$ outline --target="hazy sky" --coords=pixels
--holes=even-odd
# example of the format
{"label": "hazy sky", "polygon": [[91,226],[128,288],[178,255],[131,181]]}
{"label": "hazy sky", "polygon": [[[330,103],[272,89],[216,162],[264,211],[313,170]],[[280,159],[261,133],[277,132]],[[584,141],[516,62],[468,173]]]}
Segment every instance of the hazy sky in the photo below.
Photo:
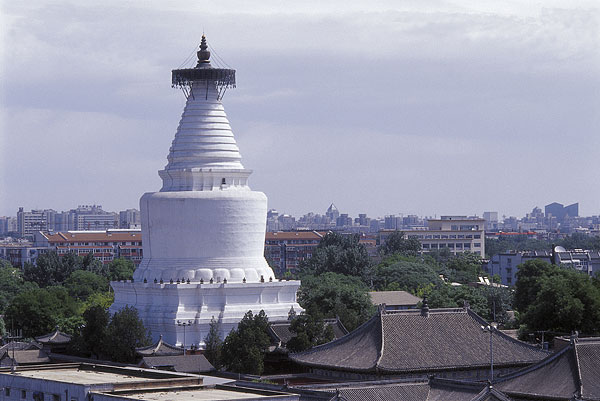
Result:
{"label": "hazy sky", "polygon": [[16,215],[17,207],[67,209],[94,202],[115,211],[138,206],[139,197],[162,186],[157,173],[164,165],[186,99],[181,92],[170,87],[171,69],[178,68],[195,49],[204,30],[212,48],[237,72],[238,89],[228,91],[223,101],[247,168],[253,169],[250,186],[267,194],[270,207],[299,216],[309,211],[323,213],[331,202],[352,215],[365,212],[374,217],[386,214],[482,214],[486,209],[520,217],[533,208],[556,201],[566,204],[580,201],[580,215],[600,214],[600,9],[596,1],[325,1],[26,1],[0,1],[1,53],[0,215]]}

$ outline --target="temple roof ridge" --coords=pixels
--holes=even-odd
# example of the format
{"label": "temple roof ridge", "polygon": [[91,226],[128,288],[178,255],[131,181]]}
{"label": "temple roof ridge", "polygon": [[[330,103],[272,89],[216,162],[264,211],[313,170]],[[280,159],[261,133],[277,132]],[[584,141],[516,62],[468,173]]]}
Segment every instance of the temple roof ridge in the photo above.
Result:
{"label": "temple roof ridge", "polygon": [[144,347],[136,348],[136,354],[143,356],[168,356],[183,355],[184,352],[183,349],[167,343],[163,341],[163,337],[164,336],[160,335],[159,340],[155,343],[149,346]]}

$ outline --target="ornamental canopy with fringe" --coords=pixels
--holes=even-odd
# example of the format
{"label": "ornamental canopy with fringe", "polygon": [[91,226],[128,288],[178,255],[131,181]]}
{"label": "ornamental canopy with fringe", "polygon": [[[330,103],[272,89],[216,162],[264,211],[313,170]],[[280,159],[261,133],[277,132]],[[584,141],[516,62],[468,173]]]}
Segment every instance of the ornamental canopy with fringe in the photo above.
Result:
{"label": "ornamental canopy with fringe", "polygon": [[235,69],[215,68],[210,64],[210,51],[207,50],[207,45],[205,36],[203,34],[201,42],[200,49],[197,53],[198,59],[198,63],[194,68],[180,69],[172,70],[172,87],[177,88],[181,88],[187,96],[191,89],[192,85],[202,82],[215,84],[219,93],[219,99],[227,88],[236,88],[235,73]]}

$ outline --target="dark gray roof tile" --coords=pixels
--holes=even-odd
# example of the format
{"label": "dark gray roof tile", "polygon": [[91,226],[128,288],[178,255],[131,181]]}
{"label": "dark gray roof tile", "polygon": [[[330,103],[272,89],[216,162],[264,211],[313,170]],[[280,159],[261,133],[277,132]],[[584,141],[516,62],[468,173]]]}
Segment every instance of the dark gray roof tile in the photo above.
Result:
{"label": "dark gray roof tile", "polygon": [[[489,333],[482,330],[481,326],[488,323],[468,309],[439,309],[430,311],[428,316],[422,316],[420,309],[378,314],[358,329],[343,338],[301,353],[290,355],[291,359],[301,364],[308,366],[355,371],[380,371],[385,373],[445,370],[459,368],[473,368],[489,366]],[[498,331],[493,331],[495,365],[502,366],[520,366],[537,362],[547,356],[547,352],[514,339]]]}

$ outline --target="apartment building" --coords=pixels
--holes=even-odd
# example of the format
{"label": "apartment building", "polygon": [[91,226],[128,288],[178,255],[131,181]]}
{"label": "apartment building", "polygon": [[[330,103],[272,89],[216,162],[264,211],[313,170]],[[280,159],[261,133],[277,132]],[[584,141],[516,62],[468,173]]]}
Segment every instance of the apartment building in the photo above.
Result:
{"label": "apartment building", "polygon": [[69,253],[74,253],[83,257],[91,252],[95,258],[105,264],[109,263],[116,258],[124,258],[132,261],[137,267],[142,259],[142,239],[141,230],[131,230],[111,229],[102,231],[70,231],[54,233],[40,232],[36,232],[34,245],[38,247],[44,247],[50,250],[55,250],[59,255]]}
{"label": "apartment building", "polygon": [[288,271],[294,272],[301,261],[311,257],[313,252],[319,244],[325,233],[314,231],[292,231],[290,232],[267,232],[265,240],[265,257],[269,262],[274,271],[280,275]]}
{"label": "apartment building", "polygon": [[[465,252],[470,252],[478,254],[483,258],[485,255],[485,220],[478,217],[456,216],[443,216],[439,219],[428,219],[427,226],[421,229],[402,230],[408,238],[417,238],[421,243],[423,252],[428,252],[434,250],[448,249],[454,254]],[[380,232],[380,241],[384,244],[386,237],[394,231],[384,231]]]}

